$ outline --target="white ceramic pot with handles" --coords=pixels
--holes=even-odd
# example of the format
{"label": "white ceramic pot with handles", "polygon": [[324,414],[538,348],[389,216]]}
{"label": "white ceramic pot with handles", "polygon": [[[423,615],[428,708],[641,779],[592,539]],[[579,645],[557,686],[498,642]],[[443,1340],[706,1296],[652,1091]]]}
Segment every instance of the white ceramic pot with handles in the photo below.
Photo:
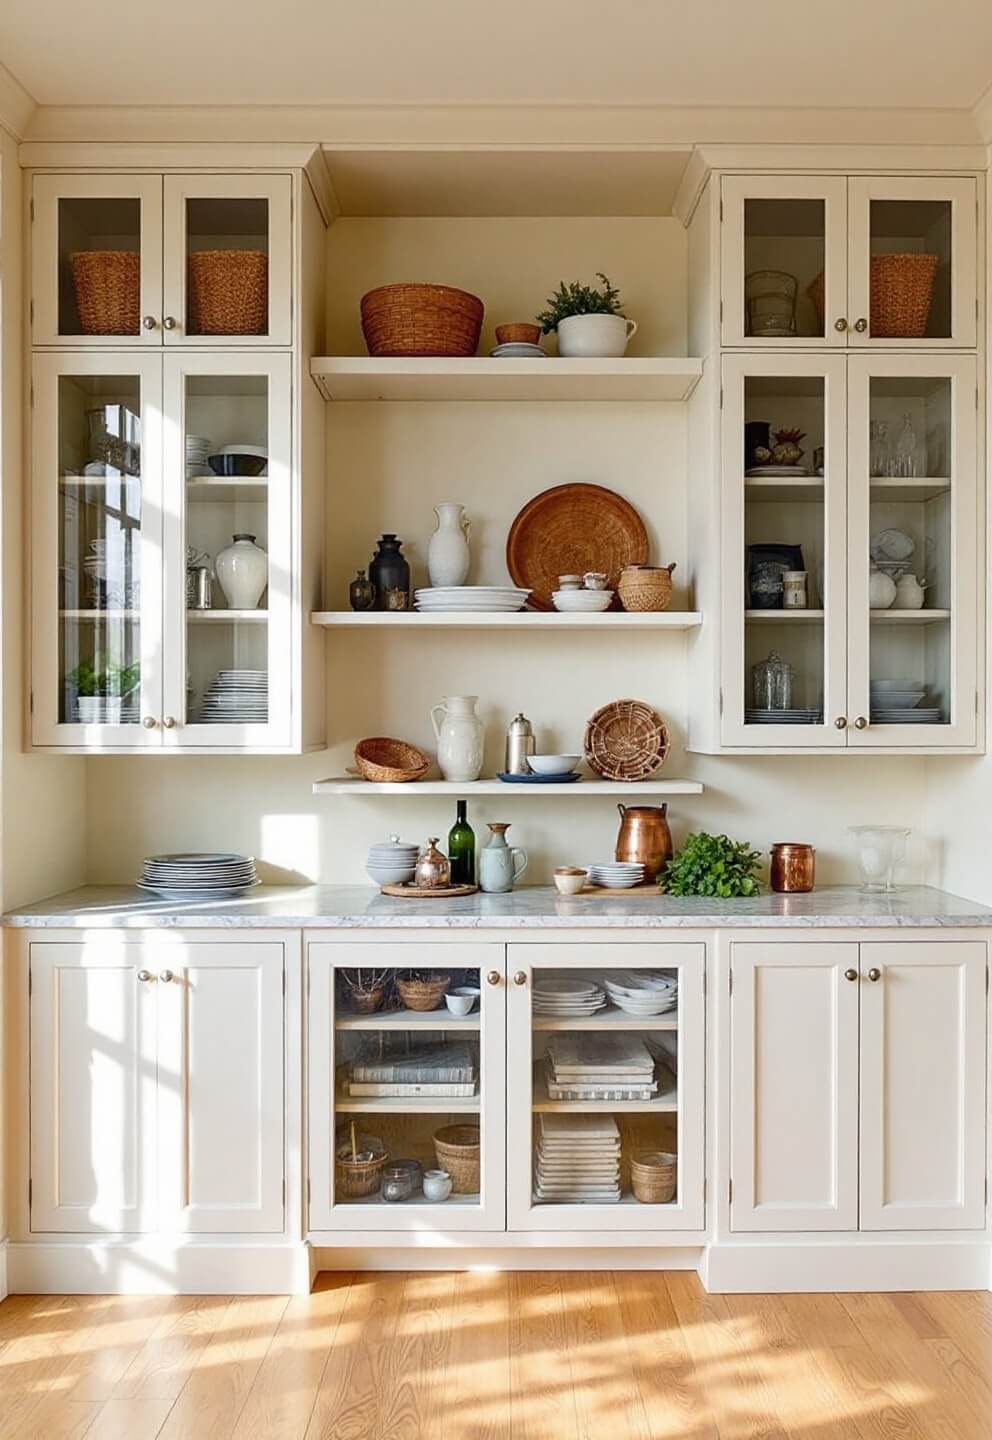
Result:
{"label": "white ceramic pot with handles", "polygon": [[617,358],[623,356],[629,341],[637,331],[637,323],[620,315],[602,314],[587,314],[567,317],[559,322],[557,329],[559,355],[568,358]]}
{"label": "white ceramic pot with handles", "polygon": [[439,767],[445,780],[461,784],[479,780],[483,764],[484,728],[476,712],[477,696],[451,696],[431,709],[430,714],[438,745],[437,757]]}
{"label": "white ceramic pot with handles", "polygon": [[467,577],[470,561],[470,554],[468,542],[469,522],[461,503],[445,502],[433,507],[437,520],[437,527],[428,544],[427,562],[431,585],[435,587],[461,586]]}

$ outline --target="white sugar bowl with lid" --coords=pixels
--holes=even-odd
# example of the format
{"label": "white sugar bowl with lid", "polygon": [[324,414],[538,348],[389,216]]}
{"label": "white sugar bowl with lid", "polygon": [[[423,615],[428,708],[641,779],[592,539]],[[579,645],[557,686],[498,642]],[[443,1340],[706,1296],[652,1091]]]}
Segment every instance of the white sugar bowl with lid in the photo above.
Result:
{"label": "white sugar bowl with lid", "polygon": [[379,842],[371,846],[367,856],[366,872],[376,885],[409,883],[414,879],[419,847],[414,843],[401,842],[398,836],[392,835],[387,842]]}

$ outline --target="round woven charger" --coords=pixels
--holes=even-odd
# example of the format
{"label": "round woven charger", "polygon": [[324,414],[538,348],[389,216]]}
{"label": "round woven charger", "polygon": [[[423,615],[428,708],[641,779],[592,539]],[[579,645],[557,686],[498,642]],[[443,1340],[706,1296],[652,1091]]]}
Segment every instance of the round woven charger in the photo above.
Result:
{"label": "round woven charger", "polygon": [[668,753],[670,742],[667,729],[660,715],[644,702],[626,699],[612,702],[595,713],[587,723],[584,739],[585,760],[595,772],[605,779],[619,781],[637,781],[647,779],[661,767]]}
{"label": "round woven charger", "polygon": [[609,589],[617,590],[621,571],[627,566],[646,564],[650,545],[642,519],[630,503],[614,492],[593,484],[574,483],[554,487],[534,497],[517,515],[510,528],[506,550],[507,566],[514,585],[532,590],[528,605],[538,610],[553,610],[552,593],[558,589],[558,575],[606,572]]}

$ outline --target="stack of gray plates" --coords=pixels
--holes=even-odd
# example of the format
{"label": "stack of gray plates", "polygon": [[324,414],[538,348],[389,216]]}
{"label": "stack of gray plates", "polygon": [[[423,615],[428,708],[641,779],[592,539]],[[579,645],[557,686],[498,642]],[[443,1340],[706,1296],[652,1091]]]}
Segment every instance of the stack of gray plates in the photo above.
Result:
{"label": "stack of gray plates", "polygon": [[258,884],[253,858],[234,853],[180,853],[149,857],[143,860],[141,877],[136,883],[139,888],[176,899],[193,899],[238,894]]}
{"label": "stack of gray plates", "polygon": [[257,670],[219,671],[205,693],[200,712],[200,723],[220,724],[266,723],[268,718],[268,673]]}
{"label": "stack of gray plates", "polygon": [[821,724],[823,719],[822,708],[758,709],[746,709],[745,718],[746,724]]}
{"label": "stack of gray plates", "polygon": [[871,721],[876,724],[937,724],[944,723],[944,713],[940,707],[898,707],[884,708],[873,703],[871,709]]}
{"label": "stack of gray plates", "polygon": [[494,358],[547,358],[547,354],[540,346],[526,342],[509,342],[498,345],[490,351],[490,356]]}

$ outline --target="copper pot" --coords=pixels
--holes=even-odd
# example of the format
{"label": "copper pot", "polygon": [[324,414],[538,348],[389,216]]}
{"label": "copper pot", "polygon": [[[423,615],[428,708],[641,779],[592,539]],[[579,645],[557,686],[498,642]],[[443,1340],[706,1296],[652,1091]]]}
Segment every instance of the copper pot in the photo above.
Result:
{"label": "copper pot", "polygon": [[450,864],[447,858],[437,849],[438,837],[430,837],[417,862],[414,881],[417,888],[430,889],[442,889],[450,886]]}
{"label": "copper pot", "polygon": [[805,843],[776,843],[771,849],[770,881],[772,890],[779,893],[806,893],[814,890],[815,876],[815,847]]}
{"label": "copper pot", "polygon": [[672,839],[666,817],[667,806],[629,806],[619,803],[618,809],[621,819],[615,850],[616,861],[644,864],[644,879],[653,882],[673,855]]}

